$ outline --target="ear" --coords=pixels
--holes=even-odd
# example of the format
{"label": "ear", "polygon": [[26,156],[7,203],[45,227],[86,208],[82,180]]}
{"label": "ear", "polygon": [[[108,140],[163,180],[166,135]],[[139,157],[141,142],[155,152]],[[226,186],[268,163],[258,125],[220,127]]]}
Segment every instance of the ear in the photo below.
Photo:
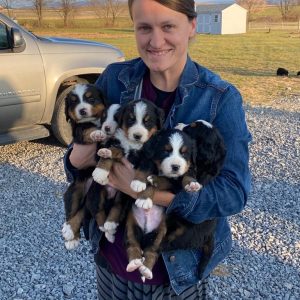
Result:
{"label": "ear", "polygon": [[68,94],[65,98],[65,112],[66,120],[68,123],[70,119],[68,109],[69,111],[69,95],[71,94]]}
{"label": "ear", "polygon": [[194,139],[192,142],[192,164],[196,167],[197,151],[197,147],[196,142]]}
{"label": "ear", "polygon": [[100,88],[96,86],[96,87],[98,94],[99,99],[101,99],[106,108],[108,105],[108,101],[106,97]]}
{"label": "ear", "polygon": [[116,122],[117,122],[119,127],[121,128],[123,124],[123,117],[126,110],[126,105],[122,105],[124,106],[120,106],[120,107],[115,114],[114,119],[115,117]]}
{"label": "ear", "polygon": [[157,124],[158,130],[162,129],[164,124],[165,118],[165,114],[163,109],[156,107],[156,113],[158,117],[158,118]]}
{"label": "ear", "polygon": [[154,155],[154,149],[156,149],[156,146],[160,138],[159,132],[157,132],[143,145],[142,149],[144,157],[144,158],[148,159],[152,159]]}

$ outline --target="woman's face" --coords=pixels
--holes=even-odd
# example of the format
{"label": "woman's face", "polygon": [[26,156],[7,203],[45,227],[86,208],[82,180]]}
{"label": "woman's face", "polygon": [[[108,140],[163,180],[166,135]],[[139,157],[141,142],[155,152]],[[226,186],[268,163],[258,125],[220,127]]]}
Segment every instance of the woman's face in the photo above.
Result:
{"label": "woman's face", "polygon": [[132,7],[132,14],[138,51],[141,57],[152,73],[153,72],[172,72],[173,75],[180,75],[184,67],[186,61],[188,48],[189,39],[195,34],[196,20],[190,21],[186,15],[170,9],[152,0],[134,0]]}

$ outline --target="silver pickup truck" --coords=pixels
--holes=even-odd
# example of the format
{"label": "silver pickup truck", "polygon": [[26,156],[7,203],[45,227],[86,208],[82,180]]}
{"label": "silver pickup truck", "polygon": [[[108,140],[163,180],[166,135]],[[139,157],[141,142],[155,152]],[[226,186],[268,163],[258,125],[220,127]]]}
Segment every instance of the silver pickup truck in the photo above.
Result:
{"label": "silver pickup truck", "polygon": [[115,47],[97,42],[64,38],[39,37],[29,32],[4,15],[0,13],[0,145],[17,142],[23,140],[32,140],[48,136],[52,133],[62,144],[67,145],[71,140],[70,128],[64,117],[64,98],[75,83],[93,83],[109,63],[124,60],[123,53]]}

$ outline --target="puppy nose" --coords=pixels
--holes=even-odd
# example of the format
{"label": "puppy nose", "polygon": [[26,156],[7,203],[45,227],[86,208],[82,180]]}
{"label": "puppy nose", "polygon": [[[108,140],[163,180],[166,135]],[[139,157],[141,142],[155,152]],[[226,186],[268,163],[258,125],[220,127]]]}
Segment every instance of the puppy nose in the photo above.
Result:
{"label": "puppy nose", "polygon": [[134,135],[134,139],[138,141],[139,140],[140,140],[142,136],[139,134],[134,134],[133,137]]}
{"label": "puppy nose", "polygon": [[104,129],[108,134],[110,131],[110,127],[109,126],[105,126]]}
{"label": "puppy nose", "polygon": [[172,166],[171,164],[172,171],[177,172],[179,170],[180,166],[178,165],[173,164]]}
{"label": "puppy nose", "polygon": [[80,113],[81,116],[85,116],[87,113],[85,109],[80,109],[79,113]]}

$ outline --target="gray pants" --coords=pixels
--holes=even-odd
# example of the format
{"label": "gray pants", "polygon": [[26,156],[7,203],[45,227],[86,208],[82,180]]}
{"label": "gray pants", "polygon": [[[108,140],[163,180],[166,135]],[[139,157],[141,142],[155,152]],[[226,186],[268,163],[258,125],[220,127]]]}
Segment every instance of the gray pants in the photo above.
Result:
{"label": "gray pants", "polygon": [[99,300],[171,300],[202,300],[206,299],[206,290],[208,283],[207,278],[196,285],[191,287],[186,290],[179,296],[177,296],[169,284],[161,285],[153,285],[141,284],[133,282],[127,281],[117,275],[113,274],[106,269],[96,264],[97,282],[98,296]]}

